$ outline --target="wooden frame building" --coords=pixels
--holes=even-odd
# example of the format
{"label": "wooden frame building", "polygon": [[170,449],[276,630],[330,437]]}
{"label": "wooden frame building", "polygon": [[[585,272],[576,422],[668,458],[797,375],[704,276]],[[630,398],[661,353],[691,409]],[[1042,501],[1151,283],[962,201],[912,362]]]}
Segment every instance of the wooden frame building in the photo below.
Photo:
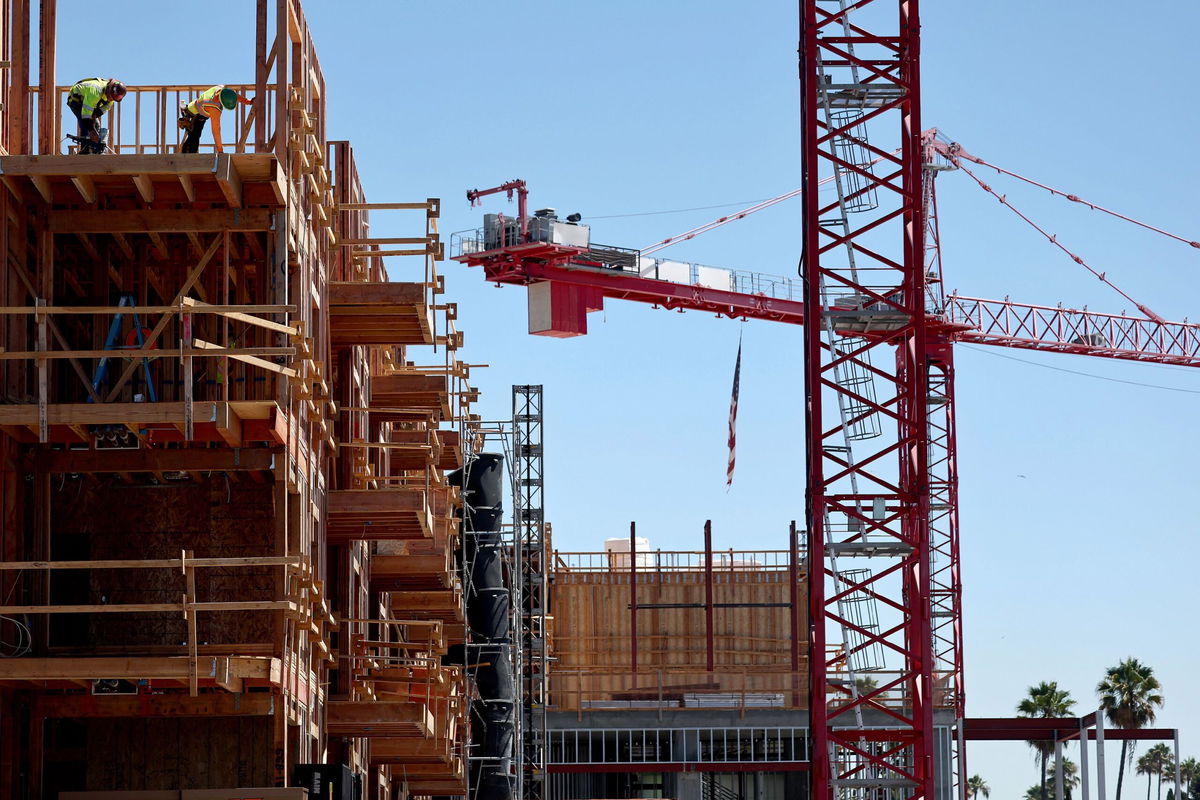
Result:
{"label": "wooden frame building", "polygon": [[[459,362],[454,305],[441,301],[439,201],[372,203],[364,196],[350,143],[327,138],[326,86],[299,0],[256,0],[254,83],[239,87],[254,103],[233,113],[233,143],[223,153],[180,154],[175,108],[208,86],[134,86],[107,118],[110,153],[84,156],[61,146],[65,93],[55,74],[55,1],[1,0],[5,63],[26,65],[35,46],[41,67],[35,81],[16,65],[4,71],[0,128],[0,497],[0,797],[52,799],[62,792],[290,787],[305,764],[341,764],[362,777],[369,798],[465,794],[466,682],[441,656],[465,635],[461,582],[455,566],[460,498],[444,474],[461,466],[476,440],[468,365]],[[401,214],[412,235],[387,238],[371,234],[370,214]],[[390,282],[384,259],[400,267]]]}

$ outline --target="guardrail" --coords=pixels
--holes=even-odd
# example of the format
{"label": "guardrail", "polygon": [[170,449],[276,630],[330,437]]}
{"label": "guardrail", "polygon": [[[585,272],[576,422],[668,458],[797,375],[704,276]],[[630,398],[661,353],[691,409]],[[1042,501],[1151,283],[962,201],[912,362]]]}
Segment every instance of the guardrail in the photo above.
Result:
{"label": "guardrail", "polygon": [[[128,93],[120,103],[114,103],[97,125],[109,129],[108,145],[116,154],[164,154],[177,152],[185,133],[177,127],[180,105],[193,100],[212,85],[145,85],[128,87]],[[222,113],[222,131],[226,150],[230,152],[270,152],[273,148],[275,89],[268,84],[266,102],[248,106],[240,104],[234,109]],[[71,85],[57,86],[55,97],[62,154],[73,152],[78,148],[65,136],[76,132],[76,120],[65,104]],[[40,93],[38,86],[30,86],[29,119],[34,128],[30,141],[38,141],[37,123],[39,118]],[[248,98],[255,98],[255,84],[227,84],[229,88]],[[213,152],[215,148],[210,134],[205,134],[200,145],[200,152]],[[265,108],[264,119],[258,119],[258,108]],[[255,145],[256,140],[266,143],[260,148]]]}

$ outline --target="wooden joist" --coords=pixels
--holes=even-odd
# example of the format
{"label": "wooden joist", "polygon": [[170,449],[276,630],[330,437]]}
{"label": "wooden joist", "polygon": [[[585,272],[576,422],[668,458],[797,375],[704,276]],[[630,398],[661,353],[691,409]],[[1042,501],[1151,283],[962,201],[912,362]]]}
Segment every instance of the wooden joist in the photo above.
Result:
{"label": "wooden joist", "polygon": [[[182,193],[188,202],[195,202],[199,191],[207,183],[207,196],[220,199],[233,208],[241,208],[253,187],[255,204],[267,206],[282,206],[284,197],[282,169],[273,153],[206,153],[202,154],[141,154],[107,155],[102,158],[80,158],[70,155],[0,156],[0,173],[11,187],[19,178],[26,178],[48,204],[57,201],[95,203],[100,189],[106,194],[127,194],[149,205],[159,195]],[[57,186],[64,186],[63,192],[56,193]],[[64,187],[74,185],[70,194]]]}
{"label": "wooden joist", "polygon": [[425,706],[404,702],[331,701],[327,705],[326,734],[332,736],[379,738],[430,738],[437,728],[433,713]]}
{"label": "wooden joist", "polygon": [[342,542],[362,540],[428,539],[432,534],[432,516],[428,497],[422,487],[372,490],[338,490],[329,492],[327,536],[330,542]]}
{"label": "wooden joist", "polygon": [[375,406],[426,409],[430,412],[440,415],[440,419],[448,419],[452,416],[449,401],[449,381],[445,375],[412,374],[401,372],[396,374],[373,376],[371,383],[371,404]]}
{"label": "wooden joist", "polygon": [[406,589],[442,589],[452,587],[455,577],[455,569],[452,555],[448,549],[442,554],[414,555],[374,555],[370,561],[371,575],[370,588],[372,592],[405,590]]}
{"label": "wooden joist", "polygon": [[434,591],[415,591],[407,590],[390,593],[395,613],[415,619],[438,619],[443,621],[460,623],[464,622],[461,589],[457,586],[449,589]]}
{"label": "wooden joist", "polygon": [[429,302],[429,287],[423,283],[339,282],[330,282],[329,287],[330,334],[333,346],[364,345],[433,344],[433,325],[432,312]]}

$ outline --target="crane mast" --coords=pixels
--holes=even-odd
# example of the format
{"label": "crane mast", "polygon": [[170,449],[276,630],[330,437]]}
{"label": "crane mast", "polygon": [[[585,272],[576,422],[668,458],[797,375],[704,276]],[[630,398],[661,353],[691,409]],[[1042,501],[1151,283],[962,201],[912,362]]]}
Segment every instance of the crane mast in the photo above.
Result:
{"label": "crane mast", "polygon": [[[925,237],[919,73],[920,35],[917,0],[858,0],[851,20],[845,4],[803,0],[800,9],[802,259],[807,457],[806,514],[809,558],[810,664],[809,677],[812,797],[934,797],[934,662],[932,642],[930,420],[931,354],[944,350],[948,362],[935,370],[946,389],[954,374],[948,365],[949,341],[943,347],[925,311]],[[851,594],[866,594],[894,612],[877,630],[858,629],[857,650],[881,644],[888,657],[877,687],[863,690],[854,668],[854,652],[827,647],[854,622],[841,612],[841,601]],[[838,558],[869,557],[867,576],[846,580],[837,569]],[[835,199],[824,201],[816,185],[830,173],[838,179]],[[876,435],[860,435],[860,423],[873,416],[881,422]],[[858,337],[840,335],[835,329],[886,331],[886,335]],[[870,375],[874,389],[869,395],[849,375]]]}

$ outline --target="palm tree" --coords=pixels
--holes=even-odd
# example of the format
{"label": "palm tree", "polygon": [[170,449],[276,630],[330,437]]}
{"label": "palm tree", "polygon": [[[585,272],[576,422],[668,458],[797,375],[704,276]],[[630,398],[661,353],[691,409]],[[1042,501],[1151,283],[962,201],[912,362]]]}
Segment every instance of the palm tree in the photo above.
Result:
{"label": "palm tree", "polygon": [[[1080,784],[1080,779],[1077,764],[1064,756],[1062,761],[1063,765],[1063,787],[1065,800],[1071,800],[1073,790]],[[1048,775],[1056,774],[1057,768],[1057,761],[1051,763],[1048,769]]]}
{"label": "palm tree", "polygon": [[1190,800],[1200,797],[1200,763],[1194,758],[1187,758],[1180,762],[1180,772],[1182,796],[1179,800]]}
{"label": "palm tree", "polygon": [[[1043,682],[1035,686],[1029,687],[1027,695],[1017,706],[1018,715],[1022,717],[1032,717],[1051,718],[1067,716],[1075,704],[1068,691],[1059,689],[1056,682]],[[1040,791],[1039,800],[1046,800],[1046,784],[1047,760],[1054,751],[1054,744],[1047,739],[1027,742],[1040,757]]]}
{"label": "palm tree", "polygon": [[1137,760],[1135,767],[1136,774],[1141,775],[1146,775],[1147,779],[1147,795],[1146,800],[1150,800],[1151,792],[1152,776],[1156,774],[1157,768],[1150,752],[1148,752]]}
{"label": "palm tree", "polygon": [[968,781],[967,788],[971,795],[972,800],[978,800],[978,796],[982,794],[984,798],[990,797],[990,787],[982,777],[978,775],[972,775]]}
{"label": "palm tree", "polygon": [[[1106,670],[1105,678],[1096,686],[1107,721],[1119,728],[1138,729],[1154,722],[1156,708],[1162,707],[1164,701],[1160,693],[1161,685],[1154,676],[1152,668],[1131,657]],[[1122,740],[1120,766],[1115,800],[1120,800],[1126,763],[1133,757],[1127,740]]]}
{"label": "palm tree", "polygon": [[[1151,773],[1158,777],[1158,798],[1161,800],[1162,794],[1162,780],[1165,775],[1174,776],[1174,760],[1171,750],[1163,743],[1158,743],[1148,750],[1143,759],[1148,760]],[[1142,760],[1138,760],[1140,765]]]}

